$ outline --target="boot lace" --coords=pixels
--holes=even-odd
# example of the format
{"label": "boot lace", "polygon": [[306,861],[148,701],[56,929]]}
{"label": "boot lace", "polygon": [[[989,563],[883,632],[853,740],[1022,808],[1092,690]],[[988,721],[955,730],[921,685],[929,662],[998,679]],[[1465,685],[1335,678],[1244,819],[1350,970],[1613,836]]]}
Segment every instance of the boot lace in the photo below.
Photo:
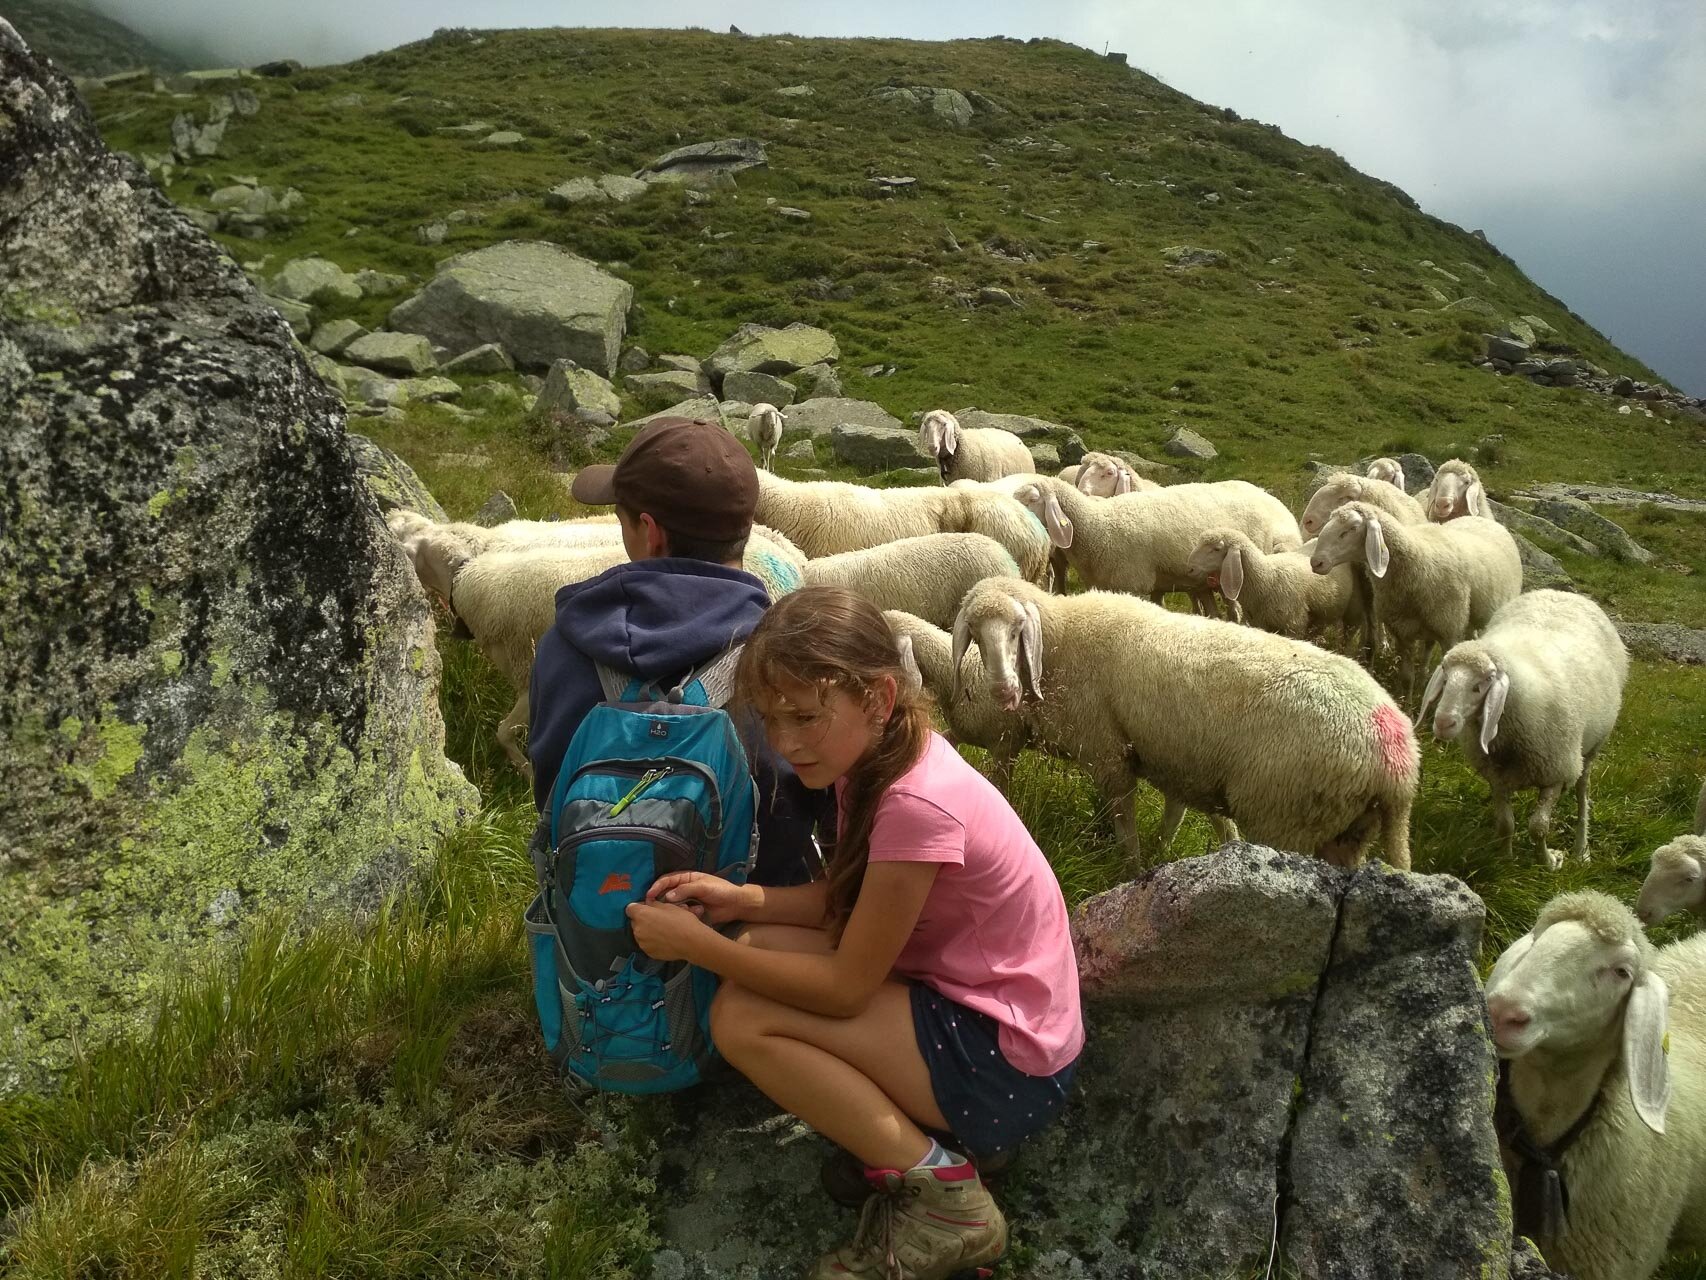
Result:
{"label": "boot lace", "polygon": [[908,1280],[895,1250],[896,1240],[903,1209],[908,1201],[919,1194],[918,1187],[897,1183],[890,1187],[879,1188],[868,1196],[862,1208],[853,1243],[855,1253],[881,1258],[884,1280]]}

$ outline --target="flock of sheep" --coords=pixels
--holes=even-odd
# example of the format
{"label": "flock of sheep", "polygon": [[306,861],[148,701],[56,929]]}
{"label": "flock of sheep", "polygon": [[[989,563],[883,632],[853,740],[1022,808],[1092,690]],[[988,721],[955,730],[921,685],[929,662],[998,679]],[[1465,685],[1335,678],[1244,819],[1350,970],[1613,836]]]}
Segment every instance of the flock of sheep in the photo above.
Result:
{"label": "flock of sheep", "polygon": [[[762,463],[757,519],[744,562],[774,596],[810,584],[843,586],[885,609],[908,676],[932,692],[955,740],[988,749],[1003,788],[1022,748],[1043,750],[1079,764],[1099,787],[1125,848],[1139,853],[1133,803],[1141,781],[1164,797],[1159,847],[1168,846],[1188,806],[1206,814],[1218,832],[1355,866],[1375,842],[1389,865],[1409,868],[1409,816],[1421,772],[1412,720],[1368,669],[1391,643],[1403,702],[1443,740],[1454,740],[1491,790],[1494,831],[1508,854],[1514,842],[1513,791],[1538,791],[1528,828],[1536,858],[1556,869],[1564,859],[1548,845],[1554,805],[1566,787],[1576,789],[1575,858],[1588,857],[1589,772],[1618,718],[1629,657],[1609,618],[1585,595],[1523,590],[1519,553],[1468,462],[1445,462],[1423,499],[1410,496],[1394,459],[1327,480],[1297,518],[1276,496],[1241,480],[1156,486],[1115,456],[1094,452],[1058,476],[1038,475],[1025,442],[1005,430],[967,428],[942,409],[923,416],[919,445],[938,461],[943,486],[881,490],[843,482],[792,482],[769,471],[784,423],[758,405],[749,426]],[[1547,1258],[1585,1280],[1648,1276],[1669,1245],[1706,1245],[1706,941],[1653,949],[1632,910],[1602,894],[1560,896],[1499,962],[1487,984],[1490,1018],[1501,1048],[1539,1045],[1513,1061],[1512,1097],[1533,1138],[1554,1142],[1597,1097],[1598,1108],[1562,1160],[1571,1193],[1569,1217]],[[554,620],[556,590],[626,560],[614,517],[472,526],[395,510],[387,519],[422,581],[519,691],[497,739],[521,771],[532,647]],[[1658,850],[1637,907],[1647,924],[1680,909],[1706,915],[1706,790],[1696,831]],[[1667,1029],[1669,1052],[1653,1065],[1648,1040]],[[1191,613],[1160,606],[1170,592],[1189,595]],[[1442,655],[1419,698],[1416,687],[1436,645]],[[1068,568],[1087,590],[1065,594]]]}

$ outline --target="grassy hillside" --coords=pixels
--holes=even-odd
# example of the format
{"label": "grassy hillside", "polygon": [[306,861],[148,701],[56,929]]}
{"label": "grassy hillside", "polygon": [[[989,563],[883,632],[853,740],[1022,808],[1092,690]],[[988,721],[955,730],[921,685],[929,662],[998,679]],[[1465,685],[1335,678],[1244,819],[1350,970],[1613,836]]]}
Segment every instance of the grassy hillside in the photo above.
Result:
{"label": "grassy hillside", "polygon": [[[194,206],[238,174],[305,193],[302,223],[265,241],[225,240],[234,257],[276,268],[304,253],[423,278],[448,254],[511,238],[550,238],[611,266],[637,289],[632,342],[704,356],[742,321],[821,323],[841,340],[845,389],[902,416],[944,403],[1032,414],[1073,424],[1092,445],[1155,453],[1176,424],[1195,427],[1222,451],[1187,475],[1251,478],[1297,500],[1305,461],[1417,450],[1439,460],[1484,440],[1482,472],[1496,495],[1536,480],[1592,480],[1706,495],[1706,441],[1697,422],[1617,414],[1615,401],[1474,369],[1479,333],[1517,315],[1539,315],[1575,350],[1610,370],[1657,382],[1481,239],[1420,213],[1403,193],[1277,131],[1201,104],[1125,67],[1059,43],[743,39],[697,32],[461,32],[286,81],[252,81],[262,112],[230,123],[225,158],[176,176],[169,193]],[[375,937],[332,931],[294,942],[267,933],[218,971],[188,976],[152,1035],[96,1054],[63,1096],[0,1110],[0,1214],[0,1272],[9,1275],[627,1275],[646,1251],[645,1146],[663,1112],[649,1104],[580,1115],[552,1092],[535,1043],[518,924],[530,877],[521,850],[531,806],[490,737],[512,694],[476,653],[444,637],[450,749],[489,799],[481,824],[446,847],[437,880]],[[1699,669],[1637,663],[1619,730],[1596,771],[1594,863],[1553,874],[1494,848],[1483,786],[1452,749],[1427,743],[1413,838],[1417,869],[1460,875],[1488,902],[1488,962],[1555,890],[1591,884],[1631,899],[1651,848],[1685,828],[1704,761],[1706,678]],[[406,457],[457,517],[501,486],[533,517],[567,508],[533,438],[512,414],[466,419],[421,406],[400,423],[361,427]],[[1649,568],[1561,557],[1583,587],[1626,618],[1706,626],[1706,546],[1697,516],[1609,511],[1660,556]],[[1013,797],[1076,901],[1131,874],[1081,773],[1033,755],[1020,768]],[[699,205],[664,187],[631,204],[547,212],[542,193],[570,177],[631,170],[682,143],[734,136],[763,138],[771,163]],[[159,154],[186,99],[118,89],[93,103],[114,147]],[[947,86],[988,97],[965,129],[870,97],[884,84]],[[439,128],[480,120],[525,134],[521,148],[493,152]],[[1161,252],[1179,244],[1218,250],[1219,265],[1178,271]],[[461,210],[443,246],[421,246],[413,227]],[[1022,305],[966,307],[956,295],[994,284]],[[1168,856],[1201,853],[1210,832],[1194,818]],[[917,194],[885,198],[868,178],[914,175]],[[388,304],[363,301],[347,313],[378,325]],[[803,224],[775,216],[768,200],[811,212]]]}
{"label": "grassy hillside", "polygon": [[8,0],[3,14],[35,49],[45,52],[67,75],[98,76],[136,68],[175,69],[183,65],[180,59],[115,20],[94,12],[75,0]]}

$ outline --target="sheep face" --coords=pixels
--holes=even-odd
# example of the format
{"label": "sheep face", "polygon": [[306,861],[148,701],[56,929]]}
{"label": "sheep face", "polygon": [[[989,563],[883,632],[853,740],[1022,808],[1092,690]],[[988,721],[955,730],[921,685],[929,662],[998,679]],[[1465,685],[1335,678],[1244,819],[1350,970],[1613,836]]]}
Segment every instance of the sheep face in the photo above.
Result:
{"label": "sheep face", "polygon": [[1653,852],[1649,871],[1639,893],[1635,910],[1641,923],[1650,926],[1679,911],[1699,911],[1706,907],[1706,839],[1696,836],[1682,836]]}
{"label": "sheep face", "polygon": [[1340,507],[1330,515],[1321,529],[1310,557],[1311,568],[1317,574],[1324,575],[1340,564],[1363,564],[1375,578],[1384,577],[1389,558],[1381,522],[1375,514],[1353,507]]}
{"label": "sheep face", "polygon": [[1588,919],[1569,917],[1548,920],[1548,907],[1534,931],[1512,944],[1500,957],[1486,984],[1486,1003],[1496,1049],[1502,1059],[1519,1059],[1543,1047],[1551,1054],[1587,1051],[1621,1033],[1625,1068],[1634,1109],[1646,1125],[1661,1133],[1671,1085],[1666,1052],[1669,989],[1649,964],[1651,950],[1631,912],[1604,895],[1583,894],[1570,897],[1602,899],[1603,906],[1591,906]]}
{"label": "sheep face", "polygon": [[951,459],[957,451],[958,436],[960,428],[956,417],[951,412],[937,409],[926,413],[921,423],[919,441],[921,450],[929,456],[944,460]]}
{"label": "sheep face", "polygon": [[1135,491],[1136,485],[1135,474],[1130,467],[1118,459],[1100,452],[1089,452],[1081,461],[1075,481],[1076,487],[1088,496],[1109,497]]}
{"label": "sheep face", "polygon": [[1208,587],[1219,589],[1224,568],[1229,559],[1232,540],[1223,531],[1213,531],[1203,535],[1187,562],[1189,573],[1196,580],[1205,582]]}
{"label": "sheep face", "polygon": [[1300,529],[1305,538],[1312,538],[1318,535],[1334,511],[1346,502],[1360,499],[1361,493],[1360,479],[1355,477],[1333,479],[1321,488],[1311,497],[1299,522]]}
{"label": "sheep face", "polygon": [[998,706],[1009,712],[1016,712],[1026,697],[1041,701],[1042,655],[1040,612],[1034,603],[1003,596],[1005,607],[978,611],[975,618],[969,609],[961,612],[954,627],[952,664],[955,673],[972,639],[976,638],[981,661]]}
{"label": "sheep face", "polygon": [[1427,519],[1440,524],[1468,514],[1491,518],[1492,512],[1486,498],[1484,488],[1476,472],[1466,463],[1454,460],[1441,465],[1430,488],[1426,504]]}
{"label": "sheep face", "polygon": [[1496,736],[1510,688],[1509,676],[1486,653],[1472,652],[1447,655],[1430,679],[1417,713],[1416,724],[1420,728],[1432,703],[1439,700],[1433,719],[1434,737],[1440,740],[1456,740],[1478,717],[1480,724],[1479,742],[1483,752],[1489,750]]}
{"label": "sheep face", "polygon": [[1405,489],[1405,479],[1401,464],[1395,458],[1383,457],[1371,462],[1366,473],[1368,478],[1392,484],[1401,490]]}

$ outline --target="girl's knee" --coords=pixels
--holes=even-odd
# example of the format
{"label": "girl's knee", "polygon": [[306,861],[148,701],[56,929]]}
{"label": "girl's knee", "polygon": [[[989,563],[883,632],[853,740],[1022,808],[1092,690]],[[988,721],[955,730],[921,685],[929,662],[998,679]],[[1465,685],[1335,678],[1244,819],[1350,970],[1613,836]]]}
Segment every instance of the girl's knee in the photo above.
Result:
{"label": "girl's knee", "polygon": [[730,1046],[749,1038],[754,1027],[757,999],[750,991],[726,980],[720,986],[713,1000],[710,1012],[710,1027],[713,1041],[726,1056]]}

